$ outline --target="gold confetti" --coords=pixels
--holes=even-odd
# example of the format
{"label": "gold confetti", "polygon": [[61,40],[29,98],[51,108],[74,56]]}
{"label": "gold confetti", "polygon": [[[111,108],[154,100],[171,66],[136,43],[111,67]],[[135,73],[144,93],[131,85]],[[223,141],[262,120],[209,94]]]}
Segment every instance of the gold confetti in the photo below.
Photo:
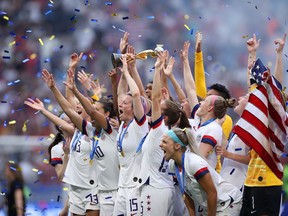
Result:
{"label": "gold confetti", "polygon": [[10,163],[14,164],[15,162],[11,160],[9,160],[9,164]]}
{"label": "gold confetti", "polygon": [[185,16],[184,14],[184,19],[188,20],[190,17],[190,16],[186,14]]}
{"label": "gold confetti", "polygon": [[30,59],[32,60],[36,58],[38,56],[36,55],[38,54],[34,53],[30,55]]}
{"label": "gold confetti", "polygon": [[44,44],[41,38],[38,39],[40,44],[43,46]]}
{"label": "gold confetti", "polygon": [[49,160],[47,159],[43,159],[43,163],[48,164],[49,164]]}
{"label": "gold confetti", "polygon": [[50,134],[49,136],[50,138],[54,138],[56,136],[54,134]]}
{"label": "gold confetti", "polygon": [[190,27],[185,24],[184,23],[184,27],[188,30],[190,31],[191,30]]}
{"label": "gold confetti", "polygon": [[67,187],[63,187],[63,191],[68,191],[68,188]]}
{"label": "gold confetti", "polygon": [[9,46],[15,45],[16,43],[16,41],[14,41],[10,43]]}
{"label": "gold confetti", "polygon": [[241,37],[244,38],[244,39],[250,37],[248,35],[245,35]]}
{"label": "gold confetti", "polygon": [[34,168],[33,167],[32,171],[36,172],[40,171],[38,169]]}
{"label": "gold confetti", "polygon": [[115,13],[112,13],[111,16],[117,16],[119,14]]}
{"label": "gold confetti", "polygon": [[7,16],[3,16],[4,19],[8,21],[9,19],[9,17]]}
{"label": "gold confetti", "polygon": [[9,121],[9,125],[15,124],[16,122],[16,120],[11,120],[13,121]]}
{"label": "gold confetti", "polygon": [[49,40],[53,40],[55,37],[55,35],[52,35],[49,39]]}

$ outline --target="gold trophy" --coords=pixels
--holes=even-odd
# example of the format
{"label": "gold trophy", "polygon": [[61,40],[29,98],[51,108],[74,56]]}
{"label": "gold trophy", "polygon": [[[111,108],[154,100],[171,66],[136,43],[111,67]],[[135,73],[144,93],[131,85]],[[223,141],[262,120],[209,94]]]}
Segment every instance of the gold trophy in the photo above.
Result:
{"label": "gold trophy", "polygon": [[[136,59],[145,60],[149,57],[148,56],[155,58],[157,57],[157,52],[164,51],[163,46],[162,44],[157,44],[156,48],[153,51],[152,49],[144,50],[140,52],[134,56]],[[113,53],[112,52],[111,58],[112,64],[114,68],[122,66],[121,58],[123,54]],[[129,62],[129,58],[131,58],[129,55],[127,61]]]}

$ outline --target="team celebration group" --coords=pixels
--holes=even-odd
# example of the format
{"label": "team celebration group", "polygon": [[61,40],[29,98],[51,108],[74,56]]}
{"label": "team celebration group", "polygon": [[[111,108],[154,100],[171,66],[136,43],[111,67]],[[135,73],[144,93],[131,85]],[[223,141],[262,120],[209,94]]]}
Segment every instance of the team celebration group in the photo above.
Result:
{"label": "team celebration group", "polygon": [[[24,103],[33,109],[37,110],[55,124],[58,133],[49,147],[50,161],[61,181],[68,186],[67,202],[59,215],[73,215],[128,216],[132,215],[155,216],[213,215],[230,216],[264,215],[279,216],[281,204],[282,180],[255,149],[247,145],[238,133],[234,133],[232,118],[225,113],[230,106],[239,116],[239,121],[244,121],[243,113],[249,104],[253,92],[272,78],[278,87],[275,91],[282,92],[283,70],[282,57],[286,36],[275,40],[276,52],[275,69],[266,71],[262,82],[258,82],[251,72],[256,67],[257,52],[261,41],[254,36],[246,42],[248,59],[247,68],[247,94],[236,99],[231,97],[229,91],[224,85],[216,83],[206,88],[202,48],[202,32],[196,32],[195,44],[193,74],[190,67],[192,61],[189,55],[190,41],[184,42],[180,55],[182,63],[184,86],[183,90],[173,74],[175,59],[167,50],[155,50],[155,61],[152,81],[144,85],[137,70],[135,49],[128,41],[129,33],[125,32],[120,41],[120,66],[115,68],[108,73],[112,88],[112,96],[104,95],[102,85],[83,70],[77,72],[77,67],[83,53],[71,55],[65,86],[65,94],[59,90],[51,72],[42,69],[42,78],[57,100],[63,112],[57,116],[46,109],[40,99],[27,98]],[[77,89],[78,83],[88,91],[83,93]],[[284,96],[282,108],[287,119]],[[170,92],[175,92],[178,97],[172,98]],[[168,89],[168,81],[172,83],[173,89]]]}

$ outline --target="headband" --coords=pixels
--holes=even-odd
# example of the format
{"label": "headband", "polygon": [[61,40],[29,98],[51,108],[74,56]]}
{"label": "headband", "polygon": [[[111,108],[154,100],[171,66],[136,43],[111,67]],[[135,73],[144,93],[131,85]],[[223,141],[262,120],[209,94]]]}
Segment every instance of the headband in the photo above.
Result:
{"label": "headband", "polygon": [[174,142],[178,143],[182,146],[185,147],[186,146],[178,137],[173,130],[168,130],[166,133]]}

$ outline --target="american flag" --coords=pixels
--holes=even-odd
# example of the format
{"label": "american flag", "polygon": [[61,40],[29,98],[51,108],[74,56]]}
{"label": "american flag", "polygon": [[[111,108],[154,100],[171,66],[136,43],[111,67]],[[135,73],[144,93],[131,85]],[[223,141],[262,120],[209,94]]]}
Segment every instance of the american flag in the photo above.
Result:
{"label": "american flag", "polygon": [[255,82],[259,85],[263,84],[263,80],[264,82],[267,78],[269,74],[269,73],[268,69],[267,69],[259,58],[257,58],[256,63],[255,61],[254,65],[251,70],[251,74],[252,80],[253,78]]}
{"label": "american flag", "polygon": [[234,128],[234,133],[238,135],[245,144],[254,149],[257,153],[278,178],[281,179],[283,175],[283,168],[279,158],[284,153],[284,148],[287,144],[287,136],[288,132],[287,128],[288,124],[288,119],[286,111],[283,106],[283,101],[280,89],[278,87],[279,83],[271,74],[268,78],[267,82],[264,82],[251,92],[245,109],[240,119],[236,124]]}

